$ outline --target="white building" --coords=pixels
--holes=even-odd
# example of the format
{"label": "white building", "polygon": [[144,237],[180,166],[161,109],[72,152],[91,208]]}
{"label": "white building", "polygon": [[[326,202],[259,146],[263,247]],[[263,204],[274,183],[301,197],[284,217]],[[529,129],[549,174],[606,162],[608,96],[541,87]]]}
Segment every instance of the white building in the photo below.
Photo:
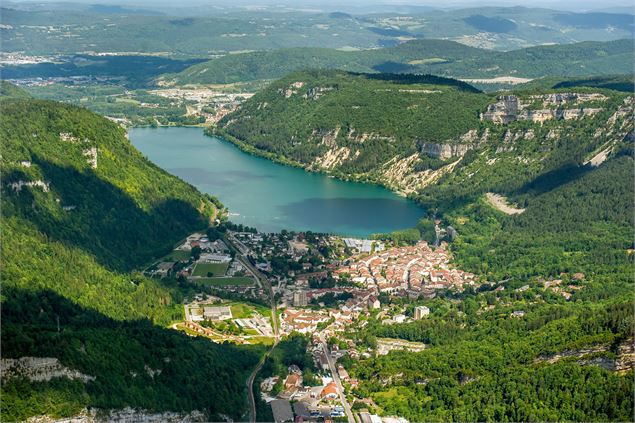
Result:
{"label": "white building", "polygon": [[428,316],[430,314],[430,310],[428,307],[424,306],[416,306],[414,310],[414,316],[415,320],[418,320]]}

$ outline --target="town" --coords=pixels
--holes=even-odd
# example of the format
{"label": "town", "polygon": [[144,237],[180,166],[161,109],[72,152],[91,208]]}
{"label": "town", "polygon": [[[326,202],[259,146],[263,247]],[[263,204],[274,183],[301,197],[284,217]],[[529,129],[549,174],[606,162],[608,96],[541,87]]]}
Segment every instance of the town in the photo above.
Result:
{"label": "town", "polygon": [[[437,248],[422,240],[413,245],[398,246],[388,241],[350,238],[307,232],[258,233],[255,229],[225,223],[204,233],[193,233],[144,272],[151,277],[176,280],[181,286],[195,288],[195,294],[184,303],[185,321],[173,325],[174,329],[185,331],[188,335],[205,337],[214,342],[274,345],[278,336],[291,339],[301,335],[308,339],[306,350],[312,361],[310,366],[289,365],[277,374],[262,375],[259,386],[262,399],[270,405],[275,421],[354,419],[347,395],[359,383],[347,373],[343,358],[352,360],[387,354],[392,350],[420,351],[426,348],[423,343],[387,338],[378,339],[373,348],[344,335],[362,330],[371,316],[388,325],[424,319],[430,315],[430,308],[419,303],[407,313],[407,304],[433,299],[440,291],[460,291],[480,283],[474,275],[453,267],[444,241]],[[380,417],[356,406],[358,422],[390,422],[405,421],[397,417]],[[276,313],[268,305],[268,286],[275,301]]]}

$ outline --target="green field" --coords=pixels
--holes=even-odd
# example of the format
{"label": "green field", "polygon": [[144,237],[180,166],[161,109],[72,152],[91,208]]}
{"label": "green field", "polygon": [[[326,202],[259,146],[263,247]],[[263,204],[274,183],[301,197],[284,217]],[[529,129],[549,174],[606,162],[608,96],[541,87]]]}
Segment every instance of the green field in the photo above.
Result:
{"label": "green field", "polygon": [[229,263],[200,263],[195,266],[193,273],[193,276],[200,276],[205,277],[208,275],[208,271],[212,273],[214,277],[224,276],[229,266]]}
{"label": "green field", "polygon": [[240,285],[251,285],[255,282],[252,278],[244,277],[221,277],[223,278],[215,277],[208,278],[203,276],[203,278],[197,279],[195,283],[208,286],[217,286]]}
{"label": "green field", "polygon": [[232,316],[235,318],[248,318],[252,317],[254,311],[254,307],[244,303],[233,303],[229,306],[231,307]]}
{"label": "green field", "polygon": [[173,250],[163,258],[162,259],[161,261],[175,261],[186,260],[190,258],[191,254],[189,251],[177,250]]}

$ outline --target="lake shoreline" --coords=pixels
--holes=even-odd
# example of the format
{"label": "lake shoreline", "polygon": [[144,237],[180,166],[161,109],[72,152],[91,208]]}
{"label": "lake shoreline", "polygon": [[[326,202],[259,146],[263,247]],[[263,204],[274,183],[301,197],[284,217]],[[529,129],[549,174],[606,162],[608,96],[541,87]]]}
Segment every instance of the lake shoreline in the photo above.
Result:
{"label": "lake shoreline", "polygon": [[129,137],[135,146],[158,166],[193,185],[203,192],[216,196],[232,213],[231,221],[255,227],[264,232],[275,232],[283,229],[331,233],[343,236],[362,237],[414,227],[420,219],[426,216],[426,209],[411,199],[401,196],[379,184],[344,179],[285,163],[248,151],[227,139],[197,128],[181,126],[177,127],[137,127],[129,129]]}
{"label": "lake shoreline", "polygon": [[219,128],[206,127],[204,134],[209,137],[216,137],[224,140],[234,145],[244,152],[255,156],[264,158],[276,163],[283,165],[301,169],[307,172],[312,173],[320,174],[343,181],[359,183],[381,187],[389,190],[399,196],[407,199],[415,203],[420,207],[424,207],[416,199],[411,197],[401,190],[396,189],[378,180],[362,178],[357,178],[339,173],[335,174],[323,169],[312,169],[301,163],[284,157],[280,157],[276,154],[258,149],[235,137],[224,130]]}

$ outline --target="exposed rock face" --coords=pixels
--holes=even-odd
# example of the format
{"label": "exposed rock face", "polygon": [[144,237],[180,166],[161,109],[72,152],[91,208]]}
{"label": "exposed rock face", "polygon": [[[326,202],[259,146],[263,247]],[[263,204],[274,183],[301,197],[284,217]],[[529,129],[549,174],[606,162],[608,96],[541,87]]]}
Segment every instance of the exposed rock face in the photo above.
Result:
{"label": "exposed rock face", "polygon": [[23,187],[37,187],[41,188],[44,192],[48,192],[50,189],[50,182],[46,181],[39,180],[33,181],[28,181],[21,180],[7,184],[11,189],[17,193],[21,192]]}
{"label": "exposed rock face", "polygon": [[[593,357],[592,355],[605,352],[609,350],[609,345],[597,345],[575,350],[562,351],[562,352],[547,356],[542,356],[538,357],[534,360],[536,363],[541,362],[555,363],[565,358],[575,357],[580,359],[578,363],[584,365],[598,365],[612,371],[623,373],[628,371],[635,366],[635,347],[633,337],[619,344],[617,348],[617,357],[613,359],[606,357]],[[585,358],[590,355],[592,357]]]}
{"label": "exposed rock face", "polygon": [[85,409],[78,415],[70,418],[60,419],[56,419],[46,416],[33,417],[27,420],[28,423],[93,423],[102,422],[125,423],[135,422],[136,423],[157,423],[168,422],[172,423],[201,422],[207,421],[204,414],[199,411],[194,411],[188,414],[184,413],[167,412],[161,413],[153,413],[141,410],[136,410],[128,407],[120,410],[109,410],[104,413],[103,410],[92,409]]}
{"label": "exposed rock face", "polygon": [[415,192],[418,190],[434,183],[447,173],[453,170],[460,160],[456,160],[438,169],[434,170],[429,169],[417,172],[413,169],[419,160],[419,154],[416,153],[409,156],[400,158],[395,157],[385,164],[382,168],[381,176],[387,187],[396,191],[401,194],[407,195]]}
{"label": "exposed rock face", "polygon": [[334,87],[315,87],[310,89],[309,89],[305,95],[304,93],[303,99],[317,100],[326,93],[335,89]]}
{"label": "exposed rock face", "polygon": [[635,349],[634,338],[628,339],[618,346],[618,350],[617,352],[618,356],[615,361],[614,369],[619,372],[626,372],[635,367]]}
{"label": "exposed rock face", "polygon": [[61,364],[57,358],[43,357],[22,357],[18,359],[0,359],[0,367],[3,378],[7,378],[21,376],[25,377],[32,381],[49,381],[53,378],[64,377],[70,379],[78,379],[86,382],[95,380],[95,376],[86,375],[76,370],[69,369]]}
{"label": "exposed rock face", "polygon": [[[592,101],[604,101],[608,98],[602,94],[594,93],[589,94],[573,93],[556,93],[552,94],[529,96],[530,103],[524,103],[515,95],[498,96],[498,102],[489,105],[484,113],[481,114],[481,121],[489,121],[499,124],[507,124],[519,120],[527,120],[541,123],[548,120],[555,119],[571,120],[595,115],[603,110],[602,108],[582,107],[571,108],[565,109],[560,107],[569,104],[579,105],[581,103]],[[538,109],[530,108],[532,102],[541,101],[544,108]]]}
{"label": "exposed rock face", "polygon": [[468,151],[474,148],[474,146],[469,144],[453,144],[445,143],[441,144],[431,143],[420,143],[420,151],[432,157],[444,160],[454,157],[461,157],[465,155]]}
{"label": "exposed rock face", "polygon": [[332,148],[327,151],[323,156],[316,158],[313,164],[318,168],[327,169],[329,170],[334,168],[341,164],[348,159],[351,154],[350,149],[346,147],[341,147],[339,148]]}
{"label": "exposed rock face", "polygon": [[289,98],[293,95],[298,93],[298,90],[304,86],[304,82],[298,81],[293,83],[286,89],[279,89],[278,92],[283,95],[284,95],[285,98]]}
{"label": "exposed rock face", "polygon": [[509,95],[505,96],[498,97],[499,102],[488,105],[486,111],[481,116],[481,120],[488,120],[498,124],[507,124],[516,120],[518,115],[519,107],[519,100],[517,96],[513,95]]}

